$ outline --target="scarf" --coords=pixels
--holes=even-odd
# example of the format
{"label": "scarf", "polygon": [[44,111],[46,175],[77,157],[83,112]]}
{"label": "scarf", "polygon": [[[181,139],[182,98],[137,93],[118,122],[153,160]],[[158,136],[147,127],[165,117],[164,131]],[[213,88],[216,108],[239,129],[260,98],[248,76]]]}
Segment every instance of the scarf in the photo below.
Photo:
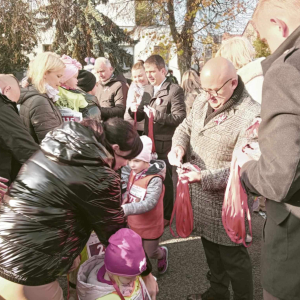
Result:
{"label": "scarf", "polygon": [[46,92],[47,96],[51,99],[52,99],[53,103],[54,103],[59,100],[59,96],[58,95],[59,91],[54,88],[47,83],[46,85],[45,83]]}
{"label": "scarf", "polygon": [[238,76],[238,85],[234,91],[230,99],[221,107],[217,110],[213,111],[213,109],[209,104],[208,107],[206,118],[204,124],[205,125],[216,116],[228,109],[232,107],[233,105],[239,101],[243,93],[244,89],[244,84],[240,76]]}

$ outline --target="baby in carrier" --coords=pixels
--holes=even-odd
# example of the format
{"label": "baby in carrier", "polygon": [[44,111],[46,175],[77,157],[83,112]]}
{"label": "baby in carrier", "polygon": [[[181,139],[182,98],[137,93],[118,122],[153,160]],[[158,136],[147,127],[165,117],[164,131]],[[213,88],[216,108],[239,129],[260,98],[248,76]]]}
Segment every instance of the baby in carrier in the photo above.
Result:
{"label": "baby in carrier", "polygon": [[164,231],[163,204],[164,190],[163,181],[165,177],[166,167],[164,161],[158,160],[151,160],[152,142],[150,138],[146,136],[141,136],[143,147],[142,152],[135,158],[129,161],[129,165],[131,171],[127,180],[127,190],[123,197],[123,204],[122,206],[130,228],[142,237],[144,249],[150,259],[158,259],[158,271],[161,275],[166,272],[168,265],[168,248],[159,246],[159,239],[162,235]]}
{"label": "baby in carrier", "polygon": [[110,237],[108,246],[104,255],[100,256],[94,256],[83,264],[79,269],[77,281],[77,292],[79,300],[151,300],[140,274],[146,270],[146,258],[142,243],[141,237],[133,231],[127,228],[123,228]]}

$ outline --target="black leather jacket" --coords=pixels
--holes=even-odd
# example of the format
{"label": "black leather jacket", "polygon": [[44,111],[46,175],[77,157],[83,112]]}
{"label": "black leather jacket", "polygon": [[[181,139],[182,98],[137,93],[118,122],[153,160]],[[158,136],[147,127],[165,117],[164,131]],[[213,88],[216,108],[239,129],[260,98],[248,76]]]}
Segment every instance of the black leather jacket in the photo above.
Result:
{"label": "black leather jacket", "polygon": [[0,208],[0,276],[19,284],[36,286],[52,282],[59,276],[67,273],[76,257],[81,253],[93,229],[102,243],[107,244],[109,237],[119,229],[125,226],[125,217],[120,205],[120,176],[109,167],[112,157],[102,145],[97,142],[92,132],[87,128],[78,123],[72,122],[67,122],[62,125],[47,135],[41,144],[41,149],[32,156],[24,165],[12,186],[9,194],[10,198]]}

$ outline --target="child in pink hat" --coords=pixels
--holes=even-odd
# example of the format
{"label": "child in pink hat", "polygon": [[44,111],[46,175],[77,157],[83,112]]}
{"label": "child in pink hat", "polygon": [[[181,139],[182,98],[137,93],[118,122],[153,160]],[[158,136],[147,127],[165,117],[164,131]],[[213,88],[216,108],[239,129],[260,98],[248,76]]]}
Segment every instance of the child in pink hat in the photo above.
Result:
{"label": "child in pink hat", "polygon": [[104,260],[102,256],[94,256],[83,264],[80,268],[78,273],[77,288],[78,296],[80,300],[128,300],[136,299],[143,300],[150,300],[146,287],[140,275],[146,268],[146,258],[142,243],[141,237],[133,231],[127,228],[123,228],[110,237],[108,246],[105,251]]}
{"label": "child in pink hat", "polygon": [[127,218],[129,227],[141,236],[143,240],[143,246],[149,258],[156,259],[159,274],[163,274],[167,271],[168,265],[168,249],[164,246],[159,246],[159,240],[164,231],[163,205],[164,189],[163,181],[165,177],[166,167],[165,162],[161,160],[152,160],[152,140],[147,136],[141,136],[143,147],[142,152],[136,157],[128,162],[131,172],[127,181],[127,191],[123,198],[123,203],[122,207]]}
{"label": "child in pink hat", "polygon": [[[82,65],[76,60],[67,55],[63,55],[60,59],[64,62],[65,66],[64,73],[60,80],[61,84],[59,88],[59,100],[55,104],[60,108],[64,121],[76,120],[80,121],[84,118],[91,118],[101,120],[101,112],[98,106],[98,102],[97,98],[93,95],[86,92],[78,88],[78,79],[79,72],[82,68]],[[94,86],[90,89],[93,89],[97,83],[95,79]]]}

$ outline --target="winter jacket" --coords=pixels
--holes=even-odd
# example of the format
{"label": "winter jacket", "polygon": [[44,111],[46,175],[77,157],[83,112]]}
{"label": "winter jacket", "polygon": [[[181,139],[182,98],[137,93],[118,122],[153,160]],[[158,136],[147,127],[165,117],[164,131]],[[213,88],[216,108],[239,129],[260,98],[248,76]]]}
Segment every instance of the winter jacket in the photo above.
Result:
{"label": "winter jacket", "polygon": [[104,83],[100,83],[96,96],[97,96],[98,101],[101,111],[101,115],[103,120],[105,121],[110,118],[114,117],[118,117],[123,118],[125,113],[126,103],[128,88],[125,77],[120,75],[118,76],[113,75],[109,80]]}
{"label": "winter jacket", "polygon": [[40,144],[48,132],[52,130],[61,125],[63,121],[60,113],[58,109],[50,98],[45,94],[41,94],[31,85],[26,88],[21,88],[21,96],[19,101],[20,107],[20,116],[23,122],[31,135],[34,139],[36,143]]}
{"label": "winter jacket", "polygon": [[60,87],[59,92],[60,99],[54,104],[58,107],[64,108],[65,107],[69,108],[77,112],[81,112],[83,118],[88,118],[95,119],[101,122],[101,112],[97,102],[98,102],[96,97],[85,92],[81,90],[68,90],[64,88]]}
{"label": "winter jacket", "polygon": [[[166,159],[171,149],[173,135],[177,126],[183,121],[186,116],[186,109],[184,101],[184,94],[182,88],[176,84],[173,84],[165,81],[155,96],[154,95],[154,87],[150,85],[145,86],[145,90],[140,104],[137,111],[137,121],[141,121],[145,119],[145,126],[144,130],[146,135],[148,135],[148,127],[149,119],[144,111],[144,107],[147,105],[156,109],[156,114],[154,120],[154,124],[153,129],[155,146],[159,159]],[[129,108],[128,112],[133,119],[134,115]]]}
{"label": "winter jacket", "polygon": [[67,122],[48,134],[41,144],[41,150],[34,154],[23,166],[18,176],[12,185],[9,194],[11,198],[7,204],[0,206],[0,272],[0,276],[19,284],[36,286],[53,282],[58,277],[67,273],[76,257],[81,253],[89,238],[93,229],[102,243],[107,246],[109,237],[125,225],[125,219],[123,211],[120,205],[120,179],[118,174],[111,169],[110,165],[113,158],[103,146],[97,142],[95,137],[89,129],[76,122]]}
{"label": "winter jacket", "polygon": [[261,64],[262,62],[265,58],[259,58],[254,61],[249,63],[237,71],[238,75],[241,76],[242,79],[245,85],[246,89],[252,98],[256,101],[261,104],[262,96],[262,89],[264,77],[263,76],[263,72]]}
{"label": "winter jacket", "polygon": [[21,167],[39,148],[39,147],[30,135],[19,117],[18,111],[15,103],[11,101],[4,95],[0,94],[0,176],[9,179],[8,185],[15,179]]}
{"label": "winter jacket", "polygon": [[[128,110],[131,106],[132,103],[135,98],[135,94],[136,92],[142,96],[137,99],[137,103],[140,104],[144,91],[144,86],[137,86],[137,84],[133,82],[130,86],[128,93],[126,107],[126,111],[124,117],[124,119],[134,125],[134,118],[131,118],[131,117],[128,112]],[[143,132],[144,130],[144,119],[143,121],[137,122],[136,129]]]}
{"label": "winter jacket", "polygon": [[185,99],[186,109],[187,116],[189,115],[192,109],[193,104],[196,98],[200,93],[200,90],[198,89],[196,89],[190,93],[186,93],[185,95]]}
{"label": "winter jacket", "polygon": [[213,112],[207,100],[205,95],[201,95],[195,100],[192,111],[189,116],[177,128],[173,138],[173,147],[178,146],[182,146],[186,151],[189,147],[190,153],[190,162],[198,166],[201,170],[201,181],[199,182],[190,184],[190,191],[193,208],[195,229],[201,236],[210,241],[220,245],[231,246],[238,245],[233,243],[227,235],[222,222],[222,207],[226,188],[229,176],[232,156],[233,152],[241,146],[248,143],[246,132],[256,116],[260,114],[260,105],[250,97],[245,88],[243,83],[239,77],[239,83],[232,96],[221,108]]}
{"label": "winter jacket", "polygon": [[300,264],[299,250],[300,246],[300,132],[300,89],[299,85],[300,79],[300,26],[280,45],[280,47],[262,63],[264,74],[263,96],[261,116],[262,120],[258,134],[261,156],[259,160],[247,162],[241,169],[241,179],[247,191],[267,198],[266,205],[267,217],[263,232],[262,253],[262,287],[277,299],[299,300],[300,295],[300,278],[299,274]]}
{"label": "winter jacket", "polygon": [[[104,256],[94,256],[85,262],[81,265],[78,272],[76,289],[79,300],[100,300],[103,296],[106,299],[121,299],[116,293],[115,289],[112,285],[105,283],[99,282],[97,278],[97,274],[100,269],[104,264]],[[137,276],[138,286],[140,282],[143,286],[144,295],[146,300],[151,300],[149,299],[145,284],[140,276]],[[141,297],[137,298],[133,297],[135,299],[144,299]],[[126,300],[132,298],[128,297],[125,297]]]}

